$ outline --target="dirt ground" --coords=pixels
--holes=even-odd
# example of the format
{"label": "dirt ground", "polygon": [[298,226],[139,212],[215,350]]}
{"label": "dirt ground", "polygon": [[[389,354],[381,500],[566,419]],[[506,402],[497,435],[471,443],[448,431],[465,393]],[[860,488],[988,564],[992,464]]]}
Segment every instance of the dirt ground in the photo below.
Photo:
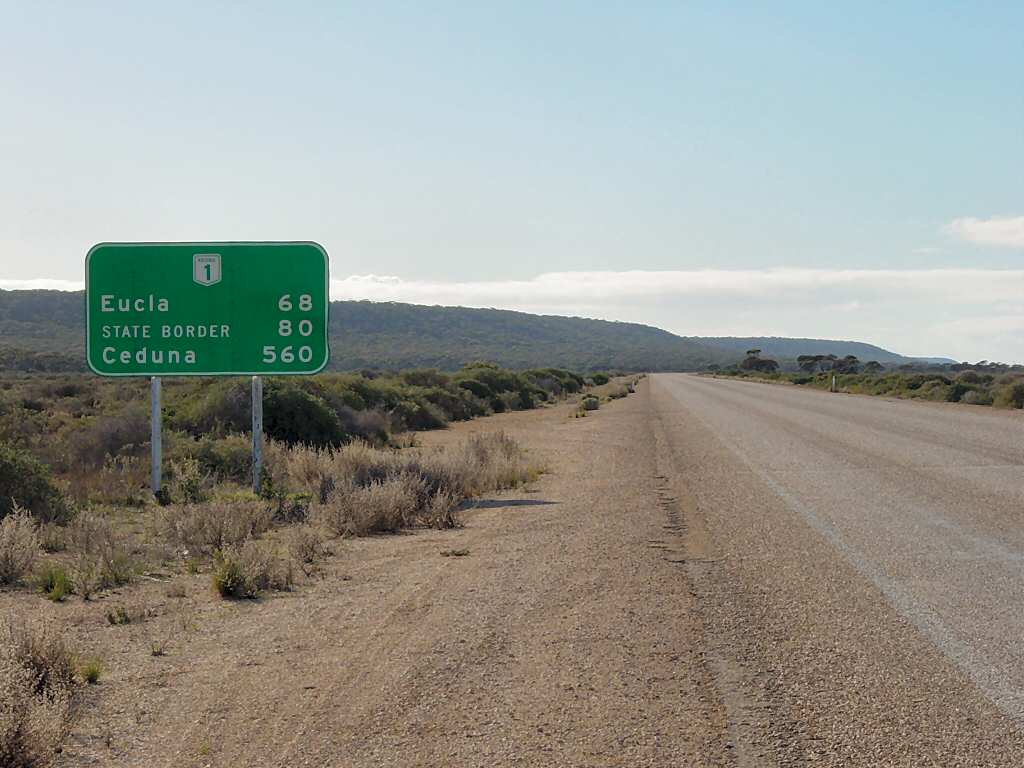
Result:
{"label": "dirt ground", "polygon": [[[214,597],[206,574],[153,580],[98,600],[54,605],[34,595],[0,595],[0,611],[17,604],[65,624],[72,645],[105,661],[102,682],[92,687],[60,761],[65,766],[631,766],[730,765],[735,763],[727,716],[704,650],[703,630],[682,562],[680,522],[657,471],[646,383],[638,393],[576,420],[569,405],[480,419],[422,437],[428,443],[462,439],[468,432],[506,429],[548,470],[531,486],[480,501],[459,531],[423,531],[340,542],[320,573],[291,591],[254,601],[228,602]],[[110,626],[105,614],[122,604],[139,617],[127,626]],[[464,556],[442,556],[449,550],[469,550]]]}

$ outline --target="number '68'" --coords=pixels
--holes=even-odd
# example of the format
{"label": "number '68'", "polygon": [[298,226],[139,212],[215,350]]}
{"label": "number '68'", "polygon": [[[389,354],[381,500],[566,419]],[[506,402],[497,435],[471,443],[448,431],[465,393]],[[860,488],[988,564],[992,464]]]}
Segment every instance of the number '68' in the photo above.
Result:
{"label": "number '68'", "polygon": [[[307,312],[312,310],[312,297],[308,294],[303,294],[299,296],[298,306],[300,311]],[[285,294],[280,297],[278,303],[279,311],[288,312],[293,309],[291,294]]]}

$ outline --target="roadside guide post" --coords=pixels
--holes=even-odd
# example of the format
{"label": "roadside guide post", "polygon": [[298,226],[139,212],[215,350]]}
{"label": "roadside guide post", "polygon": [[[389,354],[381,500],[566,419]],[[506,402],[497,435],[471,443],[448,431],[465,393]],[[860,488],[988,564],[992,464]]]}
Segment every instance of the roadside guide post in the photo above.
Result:
{"label": "roadside guide post", "polygon": [[167,376],[252,376],[253,490],[258,492],[263,468],[262,375],[313,375],[328,365],[329,263],[325,250],[314,242],[205,242],[197,243],[100,243],[86,254],[86,355],[90,370],[103,377],[151,377],[151,484],[154,495],[160,494],[162,474],[161,415],[161,378]]}
{"label": "roadside guide post", "polygon": [[253,375],[251,388],[252,398],[252,487],[254,493],[259,494],[261,485],[263,457],[263,394],[262,377]]}
{"label": "roadside guide post", "polygon": [[151,486],[153,496],[159,496],[162,482],[162,422],[161,393],[161,378],[154,375],[151,379]]}

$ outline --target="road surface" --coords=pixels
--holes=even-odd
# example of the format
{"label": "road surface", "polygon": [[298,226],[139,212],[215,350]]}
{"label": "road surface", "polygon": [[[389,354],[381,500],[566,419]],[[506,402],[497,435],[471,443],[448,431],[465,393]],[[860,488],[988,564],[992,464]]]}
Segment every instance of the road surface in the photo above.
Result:
{"label": "road surface", "polygon": [[740,742],[775,748],[754,760],[845,762],[884,765],[1021,765],[1021,728],[1024,724],[1024,421],[1019,413],[828,393],[801,388],[681,375],[654,376],[650,396],[665,469],[683,499],[682,519],[691,521],[688,544],[705,557],[689,567],[725,665],[739,684],[736,699],[754,714],[739,729]]}

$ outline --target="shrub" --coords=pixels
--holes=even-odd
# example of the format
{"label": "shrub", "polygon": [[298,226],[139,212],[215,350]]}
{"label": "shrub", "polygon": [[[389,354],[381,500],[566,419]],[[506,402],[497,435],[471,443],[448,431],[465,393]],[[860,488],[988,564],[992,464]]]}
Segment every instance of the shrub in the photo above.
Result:
{"label": "shrub", "polygon": [[215,590],[223,597],[231,599],[255,599],[263,591],[270,589],[285,589],[292,585],[293,579],[289,568],[278,560],[269,545],[265,543],[250,540],[238,547],[228,547],[216,553],[212,580]]}
{"label": "shrub", "polygon": [[450,377],[446,374],[441,373],[436,369],[419,369],[413,370],[403,371],[400,375],[401,380],[407,384],[414,386],[425,387],[446,387],[450,382]]}
{"label": "shrub", "polygon": [[38,573],[36,579],[37,588],[48,599],[54,602],[60,602],[74,592],[72,580],[65,569],[59,565],[48,562]]}
{"label": "shrub", "polygon": [[40,547],[35,522],[27,512],[16,507],[12,513],[0,521],[0,584],[13,584],[21,580],[31,569],[39,553]]}
{"label": "shrub", "polygon": [[950,386],[945,398],[947,402],[960,402],[965,395],[976,390],[974,386],[958,381]]}
{"label": "shrub", "polygon": [[364,486],[354,485],[337,489],[328,503],[319,507],[319,521],[337,535],[354,536],[364,536],[372,533],[393,532],[407,525],[416,509],[418,493],[414,478],[408,475],[385,480],[375,480]]}
{"label": "shrub", "polygon": [[958,374],[957,379],[958,381],[969,384],[990,384],[994,379],[994,375],[981,373],[971,370],[967,370]]}
{"label": "shrub", "polygon": [[117,606],[108,610],[106,614],[106,618],[109,624],[115,626],[125,625],[131,623],[132,619],[131,613],[126,606]]}
{"label": "shrub", "polygon": [[309,568],[315,564],[320,558],[326,554],[323,537],[316,528],[306,525],[300,525],[290,529],[287,535],[287,545],[289,556],[303,567],[308,576],[310,572]]}
{"label": "shrub", "polygon": [[[520,447],[503,432],[474,436],[457,446],[440,449],[381,450],[361,442],[355,442],[334,451],[322,451],[300,446],[285,451],[274,443],[273,479],[275,498],[281,498],[289,488],[305,488],[313,494],[314,520],[338,535],[365,535],[370,533],[392,531],[408,525],[418,524],[441,528],[458,526],[458,507],[464,499],[480,493],[510,487],[533,477],[534,471],[525,461]],[[289,494],[300,499],[303,494]]]}
{"label": "shrub", "polygon": [[198,459],[187,457],[172,463],[172,479],[168,486],[170,499],[178,503],[197,504],[207,500],[209,479],[203,472]]}
{"label": "shrub", "polygon": [[399,402],[393,410],[392,414],[401,429],[426,430],[444,428],[447,424],[447,420],[443,411],[435,404],[428,402],[418,402],[410,399]]}
{"label": "shrub", "polygon": [[243,483],[250,479],[252,470],[252,450],[251,439],[243,435],[230,435],[219,439],[209,435],[205,435],[195,443],[192,456],[200,463],[202,469],[223,481],[232,481]]}
{"label": "shrub", "polygon": [[169,404],[171,412],[168,421],[173,426],[198,436],[212,434],[243,433],[251,427],[251,392],[246,381],[235,379],[225,379],[210,383],[194,384],[186,388]]}
{"label": "shrub", "polygon": [[87,428],[74,431],[68,438],[71,457],[76,464],[92,467],[100,467],[108,456],[129,455],[140,452],[148,445],[150,438],[149,412],[143,404],[132,403],[126,406],[113,415],[101,415]]}
{"label": "shrub", "polygon": [[352,436],[380,444],[388,443],[391,420],[387,414],[377,409],[357,410],[346,405],[336,407],[336,412],[344,432]]}
{"label": "shrub", "polygon": [[610,389],[607,395],[610,400],[618,399],[628,397],[629,391],[626,386],[617,386]]}
{"label": "shrub", "polygon": [[96,657],[85,660],[82,664],[80,670],[80,675],[83,681],[90,685],[94,685],[98,683],[103,670],[102,662]]}
{"label": "shrub", "polygon": [[127,541],[106,518],[92,511],[78,515],[68,528],[68,537],[79,556],[74,572],[74,590],[87,600],[96,591],[115,588],[132,582],[135,577],[135,563],[129,552]]}
{"label": "shrub", "polygon": [[591,375],[591,379],[594,385],[602,385],[607,384],[610,380],[609,376],[605,373],[598,372]]}
{"label": "shrub", "polygon": [[0,444],[0,519],[8,515],[17,504],[31,512],[38,520],[45,522],[63,522],[70,518],[71,512],[66,502],[52,481],[50,472],[48,468],[26,452],[8,445]]}
{"label": "shrub", "polygon": [[591,411],[598,410],[600,406],[600,402],[598,398],[592,395],[588,395],[582,399],[581,404],[584,411]]}
{"label": "shrub", "polygon": [[188,549],[198,549],[210,552],[223,549],[264,533],[271,527],[274,511],[261,501],[214,501],[201,505],[168,506],[158,513],[156,524],[160,536],[178,546]]}
{"label": "shrub", "polygon": [[1024,408],[1024,381],[1016,381],[1002,385],[997,391],[994,400],[994,404],[1001,407],[1020,408]]}
{"label": "shrub", "polygon": [[0,627],[0,744],[0,764],[6,768],[35,768],[49,764],[67,734],[71,713],[74,684],[72,657],[57,630],[9,617]]}
{"label": "shrub", "polygon": [[993,404],[993,398],[990,392],[978,390],[971,390],[963,395],[960,402],[973,405],[983,405],[987,406]]}
{"label": "shrub", "polygon": [[459,513],[460,500],[451,491],[441,490],[430,499],[425,509],[419,517],[420,522],[428,527],[436,529],[450,529],[462,527],[462,522]]}
{"label": "shrub", "polygon": [[264,393],[264,430],[271,438],[282,441],[290,445],[305,444],[323,447],[341,445],[350,439],[344,431],[337,415],[324,400],[293,386],[273,384]]}
{"label": "shrub", "polygon": [[470,378],[465,378],[457,381],[458,386],[468,391],[481,400],[487,401],[494,397],[494,392],[488,385],[483,382]]}

